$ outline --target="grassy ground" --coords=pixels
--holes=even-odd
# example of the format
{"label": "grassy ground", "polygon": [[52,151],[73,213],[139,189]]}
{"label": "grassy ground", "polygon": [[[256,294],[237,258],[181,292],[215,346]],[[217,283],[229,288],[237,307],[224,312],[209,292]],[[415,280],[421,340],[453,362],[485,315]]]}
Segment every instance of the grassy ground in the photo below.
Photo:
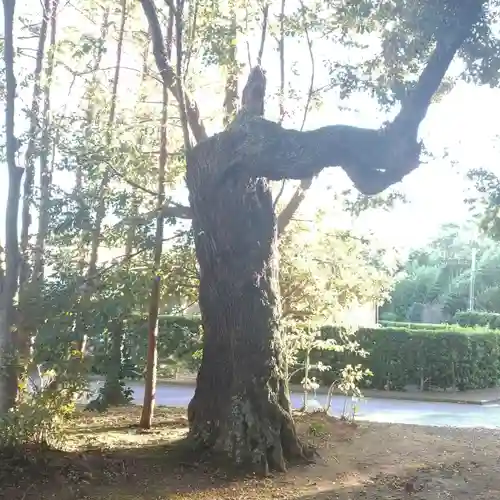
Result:
{"label": "grassy ground", "polygon": [[8,500],[50,499],[139,500],[265,500],[278,499],[325,500],[430,499],[483,500],[500,498],[500,462],[498,448],[500,433],[488,430],[458,430],[395,425],[362,424],[354,425],[318,415],[297,415],[298,428],[304,438],[316,444],[321,457],[315,465],[293,468],[286,474],[263,479],[250,476],[230,476],[221,469],[191,459],[185,463],[172,444],[185,436],[187,423],[183,411],[161,408],[157,410],[155,427],[150,432],[139,432],[135,426],[139,416],[138,407],[128,407],[102,415],[81,413],[71,422],[65,433],[61,451],[28,454],[28,459],[18,460],[0,456],[0,498]]}

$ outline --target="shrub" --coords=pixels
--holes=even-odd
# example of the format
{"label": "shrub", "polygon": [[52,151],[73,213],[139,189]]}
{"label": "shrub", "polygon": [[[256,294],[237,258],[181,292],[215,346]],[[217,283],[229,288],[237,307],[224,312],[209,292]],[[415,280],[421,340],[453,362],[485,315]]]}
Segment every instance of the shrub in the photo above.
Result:
{"label": "shrub", "polygon": [[474,327],[476,326],[487,327],[491,329],[500,329],[500,314],[498,313],[475,311],[460,311],[455,314],[454,319],[456,323],[464,327]]}
{"label": "shrub", "polygon": [[26,388],[22,388],[20,401],[16,406],[0,418],[0,450],[19,450],[27,446],[57,446],[61,438],[64,421],[72,415],[76,406],[74,397],[85,390],[87,382],[83,379],[56,379],[52,373],[48,372],[41,376],[40,387],[32,387],[30,392]]}
{"label": "shrub", "polygon": [[[353,359],[349,353],[347,358],[328,353],[334,359],[324,359],[324,353],[321,354],[323,362],[329,364],[339,370],[347,363],[353,364],[361,363],[374,374],[369,380],[371,387],[382,390],[404,390],[407,385],[416,386],[423,390],[434,388],[444,389],[455,388],[459,390],[479,389],[497,386],[500,380],[500,364],[499,331],[480,331],[458,328],[454,330],[449,329],[437,330],[390,328],[368,329],[364,328],[359,330],[356,336],[361,348],[369,352],[367,359]],[[334,336],[338,334],[335,328],[324,327],[325,335]],[[323,383],[330,384],[329,373],[325,373]]]}
{"label": "shrub", "polygon": [[399,317],[396,313],[387,311],[389,312],[381,312],[380,315],[380,323],[385,322],[397,322],[399,318]]}
{"label": "shrub", "polygon": [[386,328],[401,329],[436,331],[449,331],[469,333],[472,331],[481,332],[487,332],[491,329],[486,326],[470,326],[464,325],[443,323],[439,324],[423,323],[417,323],[398,321],[380,321],[380,325]]}
{"label": "shrub", "polygon": [[453,329],[455,325],[441,324],[417,323],[412,322],[408,321],[396,321],[382,320],[378,322],[382,327],[394,328],[413,329],[436,330]]}

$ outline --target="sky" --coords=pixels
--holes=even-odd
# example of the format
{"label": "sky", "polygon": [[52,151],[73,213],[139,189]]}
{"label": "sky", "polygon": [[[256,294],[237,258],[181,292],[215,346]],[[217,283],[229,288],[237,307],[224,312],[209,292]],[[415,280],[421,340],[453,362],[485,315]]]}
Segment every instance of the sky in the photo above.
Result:
{"label": "sky", "polygon": [[[353,219],[345,214],[333,213],[331,219],[332,226],[353,227],[362,231],[369,230],[387,245],[405,248],[420,245],[436,234],[441,224],[449,222],[463,222],[469,212],[463,201],[470,185],[465,179],[468,169],[482,167],[495,169],[499,167],[499,152],[496,148],[496,140],[499,130],[496,110],[500,110],[500,90],[466,84],[461,82],[439,103],[432,105],[421,129],[421,135],[426,145],[438,159],[431,160],[409,175],[397,188],[407,196],[409,203],[401,205],[387,213],[372,213]],[[321,109],[308,113],[305,129],[310,129],[334,123],[362,126],[378,127],[385,119],[371,98],[362,94],[355,95],[348,103],[340,101],[335,91],[326,97]],[[302,207],[302,217],[311,217],[317,208],[329,209],[332,205],[332,192],[350,187],[350,182],[341,169],[326,169],[316,180]],[[288,42],[288,51],[300,64],[300,74],[294,80],[294,85],[308,89],[311,71],[308,51],[303,42]],[[320,62],[332,52],[330,42],[314,40],[316,85],[318,88],[327,76],[327,69]],[[196,90],[195,97],[202,111],[208,114],[214,109],[220,109],[221,102],[214,101],[214,90],[208,86]],[[277,88],[279,78],[276,51],[267,51],[262,63],[267,72],[268,88]],[[0,164],[0,213],[6,213],[4,208],[7,195],[7,169]],[[303,102],[299,99],[295,105],[291,100],[287,105],[297,109],[296,117],[285,121],[286,127],[300,127]],[[77,26],[84,21],[74,12],[65,12],[61,18],[63,24]],[[19,113],[17,124],[18,134],[27,128],[26,122]],[[125,56],[124,66],[138,67],[134,56]],[[336,54],[336,58],[343,58],[352,62],[359,54]],[[57,95],[53,98],[62,106],[68,104],[67,96]],[[0,217],[0,240],[4,241],[4,218]],[[271,103],[268,115],[270,119],[275,118],[276,106]],[[68,179],[59,178],[60,186],[68,185]],[[69,100],[70,107],[78,106],[78,100]],[[28,68],[34,61],[24,60]],[[348,104],[351,110],[339,109]],[[127,99],[126,90],[121,99]]]}

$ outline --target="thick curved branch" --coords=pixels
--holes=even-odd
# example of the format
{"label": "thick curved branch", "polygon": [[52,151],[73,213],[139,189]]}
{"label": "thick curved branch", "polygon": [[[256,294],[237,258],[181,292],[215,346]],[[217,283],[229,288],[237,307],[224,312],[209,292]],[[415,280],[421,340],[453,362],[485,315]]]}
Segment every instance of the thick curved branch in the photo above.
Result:
{"label": "thick curved branch", "polygon": [[441,34],[437,41],[436,46],[419,78],[417,83],[401,104],[401,109],[391,126],[402,128],[406,128],[411,132],[418,127],[425,117],[433,96],[439,88],[447,70],[458,50],[471,33],[472,26],[478,21],[483,10],[484,0],[471,0],[468,2],[464,2],[450,12],[450,19],[446,26],[446,32]]}
{"label": "thick curved branch", "polygon": [[144,12],[148,21],[152,36],[153,52],[158,70],[163,80],[180,105],[184,105],[190,129],[196,141],[200,142],[208,138],[204,125],[201,119],[199,109],[196,103],[188,97],[185,91],[179,92],[182,87],[173,68],[168,62],[163,36],[155,6],[152,0],[140,0]]}
{"label": "thick curved branch", "polygon": [[[216,152],[219,163],[227,166],[220,178],[221,183],[237,176],[265,177],[271,180],[294,179],[301,180],[313,177],[326,167],[341,166],[360,192],[369,195],[377,194],[403,178],[418,166],[421,146],[416,140],[416,133],[410,138],[401,134],[399,129],[376,130],[342,125],[335,125],[305,132],[284,129],[277,124],[258,117],[248,117],[237,126],[229,129],[210,140],[199,144],[192,154],[211,156]],[[217,142],[215,148],[212,140]],[[188,153],[188,164],[191,157]]]}
{"label": "thick curved branch", "polygon": [[192,154],[217,155],[218,164],[226,166],[218,181],[225,182],[229,177],[238,176],[265,177],[271,180],[294,179],[307,179],[316,175],[325,168],[337,166],[342,167],[359,191],[367,196],[377,194],[401,180],[419,166],[421,146],[417,139],[419,126],[426,114],[433,95],[438,89],[453,58],[463,42],[467,38],[481,11],[482,2],[475,1],[475,10],[465,9],[470,17],[466,20],[458,20],[458,27],[454,34],[438,41],[432,54],[416,85],[402,104],[401,110],[393,122],[378,130],[341,125],[336,125],[305,132],[283,129],[280,125],[255,116],[238,120],[224,132],[216,136],[206,144],[200,144],[200,149]]}

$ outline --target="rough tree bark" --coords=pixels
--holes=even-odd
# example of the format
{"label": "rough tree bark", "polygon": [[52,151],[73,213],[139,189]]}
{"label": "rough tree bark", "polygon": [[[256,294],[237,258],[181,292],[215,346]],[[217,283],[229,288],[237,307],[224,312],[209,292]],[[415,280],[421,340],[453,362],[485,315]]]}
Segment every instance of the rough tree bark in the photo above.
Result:
{"label": "rough tree bark", "polygon": [[5,271],[0,283],[0,415],[4,414],[8,409],[14,406],[17,396],[17,383],[18,367],[14,328],[16,323],[14,298],[18,290],[19,269],[21,260],[17,223],[18,217],[22,178],[24,170],[16,165],[16,154],[20,145],[14,131],[15,117],[16,81],[14,70],[14,36],[13,32],[15,7],[15,0],[3,0],[4,14],[4,62],[6,82],[5,121],[6,153],[6,159],[9,182],[6,217]]}
{"label": "rough tree bark", "polygon": [[[287,393],[279,329],[279,302],[277,248],[277,228],[268,180],[309,179],[328,167],[342,167],[360,192],[369,195],[377,194],[418,168],[421,145],[417,140],[418,129],[453,57],[477,20],[484,2],[478,0],[462,6],[448,21],[446,38],[437,40],[435,49],[417,84],[405,99],[395,120],[378,130],[336,125],[305,132],[286,129],[261,117],[265,90],[265,75],[259,67],[253,69],[243,93],[242,109],[225,131],[201,142],[187,152],[187,180],[200,274],[199,302],[204,330],[203,358],[197,381],[197,388],[188,409],[191,438],[200,446],[229,455],[238,463],[256,465],[266,471],[270,468],[285,470],[287,461],[304,457],[304,448],[296,434]],[[172,73],[160,48],[162,37],[151,0],[140,0],[151,27],[157,65],[167,83]]]}
{"label": "rough tree bark", "polygon": [[[199,445],[228,453],[236,462],[258,467],[267,472],[270,467],[282,470],[286,468],[285,459],[304,459],[306,452],[296,435],[284,374],[279,324],[280,312],[278,270],[277,236],[272,197],[268,182],[265,178],[242,175],[224,182],[223,193],[220,184],[220,167],[228,161],[221,156],[217,137],[200,144],[188,155],[187,184],[189,188],[197,257],[200,268],[199,300],[204,329],[204,350],[202,366],[198,375],[196,392],[188,411],[191,436]],[[261,68],[255,68],[243,92],[243,107],[236,119],[223,134],[231,135],[263,114],[265,81]]]}

